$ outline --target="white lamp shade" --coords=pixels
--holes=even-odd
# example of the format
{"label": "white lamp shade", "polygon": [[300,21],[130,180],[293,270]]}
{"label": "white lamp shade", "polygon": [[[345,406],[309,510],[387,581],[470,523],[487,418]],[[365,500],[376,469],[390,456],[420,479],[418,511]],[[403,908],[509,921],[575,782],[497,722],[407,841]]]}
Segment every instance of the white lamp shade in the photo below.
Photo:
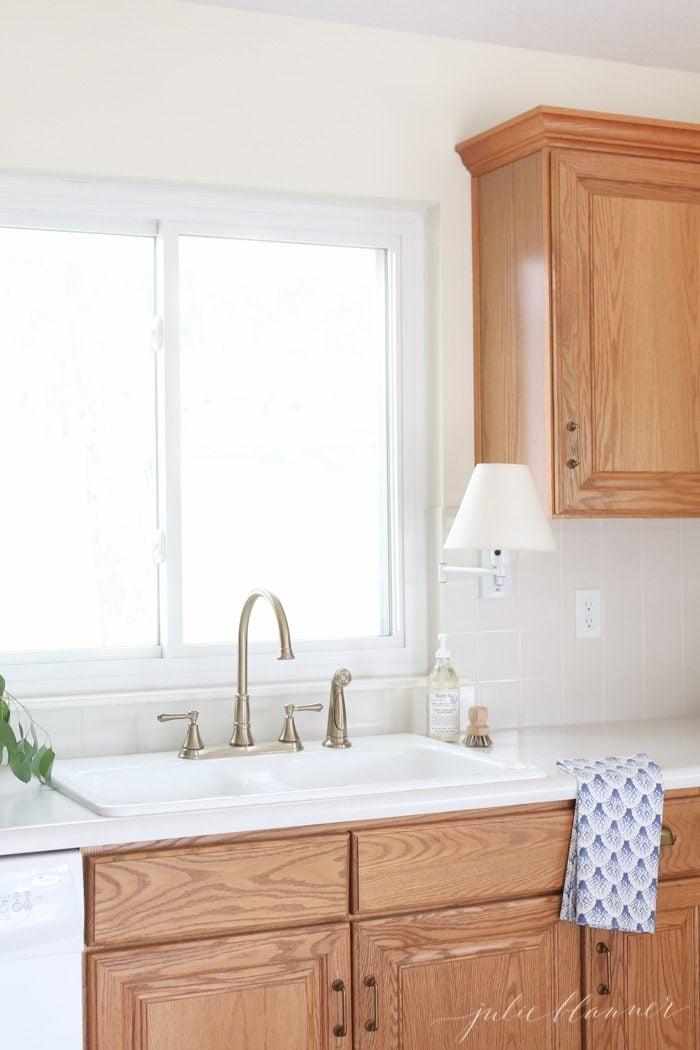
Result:
{"label": "white lamp shade", "polygon": [[528,467],[520,464],[482,464],[475,467],[459,509],[444,545],[445,549],[508,550],[551,551],[557,549],[550,522],[544,512]]}

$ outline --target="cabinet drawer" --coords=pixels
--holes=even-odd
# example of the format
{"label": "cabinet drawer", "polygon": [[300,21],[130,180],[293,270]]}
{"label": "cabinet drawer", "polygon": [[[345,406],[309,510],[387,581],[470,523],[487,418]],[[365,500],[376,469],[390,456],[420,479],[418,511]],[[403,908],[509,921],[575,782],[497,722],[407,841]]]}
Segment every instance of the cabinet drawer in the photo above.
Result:
{"label": "cabinet drawer", "polygon": [[273,840],[127,854],[87,857],[87,942],[92,945],[131,944],[302,924],[346,918],[348,911],[348,838],[346,834]]}
{"label": "cabinet drawer", "polygon": [[659,878],[675,878],[700,874],[700,798],[688,799],[671,799],[665,801],[663,815],[663,825],[670,829],[676,840],[672,845],[662,846],[660,853]]}
{"label": "cabinet drawer", "polygon": [[476,819],[414,827],[360,831],[355,834],[357,874],[353,906],[360,913],[402,911],[545,894],[562,890],[572,823],[572,809],[558,811]]}

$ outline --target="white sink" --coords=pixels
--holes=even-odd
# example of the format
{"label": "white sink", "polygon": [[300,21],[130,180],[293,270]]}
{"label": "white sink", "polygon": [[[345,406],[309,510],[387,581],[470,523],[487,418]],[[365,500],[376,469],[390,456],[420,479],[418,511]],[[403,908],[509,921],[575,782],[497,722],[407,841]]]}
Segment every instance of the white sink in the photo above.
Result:
{"label": "white sink", "polygon": [[251,754],[201,760],[184,760],[171,753],[144,754],[56,761],[52,776],[53,787],[103,816],[120,816],[311,800],[509,781],[545,777],[545,772],[537,767],[498,758],[488,752],[442,743],[415,734],[357,737],[349,750],[325,749],[318,743],[309,743],[301,753],[262,755]]}

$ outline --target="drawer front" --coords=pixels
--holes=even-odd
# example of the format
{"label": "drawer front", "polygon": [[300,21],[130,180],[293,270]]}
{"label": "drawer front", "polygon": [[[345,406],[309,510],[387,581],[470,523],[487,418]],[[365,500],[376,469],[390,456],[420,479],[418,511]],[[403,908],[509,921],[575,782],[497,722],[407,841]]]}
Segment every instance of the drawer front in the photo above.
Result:
{"label": "drawer front", "polygon": [[354,835],[357,869],[353,907],[360,914],[410,910],[537,895],[562,891],[572,823],[572,810],[486,818],[405,828],[359,831]]}
{"label": "drawer front", "polygon": [[158,941],[345,919],[348,913],[349,855],[348,834],[274,840],[107,856],[87,857],[87,940],[90,945],[119,945]]}
{"label": "drawer front", "polygon": [[663,825],[670,830],[676,841],[671,845],[661,846],[660,855],[659,878],[674,878],[700,875],[700,798],[688,799],[669,799],[665,800],[663,815]]}

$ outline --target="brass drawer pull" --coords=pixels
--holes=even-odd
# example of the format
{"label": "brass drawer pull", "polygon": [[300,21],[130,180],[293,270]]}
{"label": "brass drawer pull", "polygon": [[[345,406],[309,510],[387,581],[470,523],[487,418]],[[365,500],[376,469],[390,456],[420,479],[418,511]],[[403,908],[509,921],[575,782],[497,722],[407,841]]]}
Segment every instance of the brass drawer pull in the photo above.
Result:
{"label": "brass drawer pull", "polygon": [[378,987],[376,977],[369,975],[364,978],[364,986],[373,990],[373,1017],[365,1022],[365,1029],[369,1032],[376,1032],[379,1028],[379,1010]]}
{"label": "brass drawer pull", "polygon": [[612,980],[611,975],[611,953],[610,949],[603,941],[596,943],[596,952],[599,954],[606,954],[607,970],[607,984],[602,983],[598,985],[597,991],[599,995],[610,995],[611,993]]}
{"label": "brass drawer pull", "polygon": [[660,847],[673,846],[677,840],[677,838],[673,833],[671,829],[668,825],[662,825],[660,837]]}
{"label": "brass drawer pull", "polygon": [[573,421],[569,421],[567,424],[567,431],[576,435],[575,446],[575,450],[572,456],[567,459],[567,467],[570,469],[574,469],[580,464],[580,444],[579,446],[580,435],[579,424]]}
{"label": "brass drawer pull", "polygon": [[341,1023],[334,1026],[332,1034],[336,1037],[343,1037],[347,1035],[347,1007],[346,990],[344,982],[339,979],[335,979],[332,984],[332,990],[341,994]]}

